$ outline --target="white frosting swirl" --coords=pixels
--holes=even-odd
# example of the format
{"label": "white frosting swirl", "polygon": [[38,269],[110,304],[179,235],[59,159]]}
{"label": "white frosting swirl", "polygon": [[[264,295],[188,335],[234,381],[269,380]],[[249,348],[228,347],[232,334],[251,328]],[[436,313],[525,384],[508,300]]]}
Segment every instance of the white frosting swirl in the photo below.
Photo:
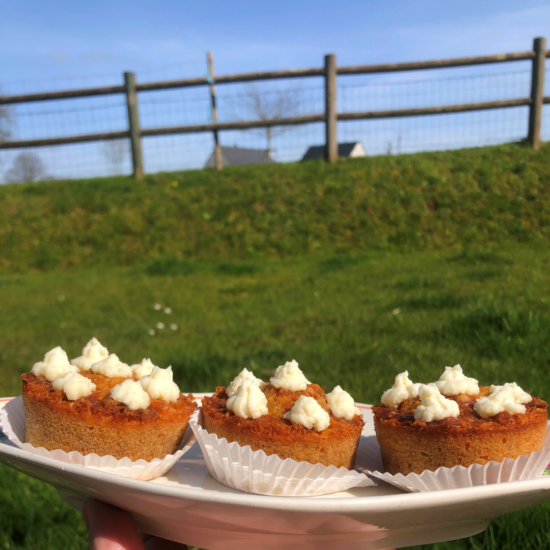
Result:
{"label": "white frosting swirl", "polygon": [[156,366],[154,366],[150,375],[145,376],[139,380],[139,382],[152,399],[159,399],[168,402],[173,402],[177,401],[180,395],[180,391],[178,386],[173,380],[173,374],[171,366],[166,369],[162,369]]}
{"label": "white frosting swirl", "polygon": [[252,372],[245,368],[233,379],[233,380],[229,385],[226,390],[228,397],[230,397],[235,394],[238,388],[243,381],[247,378],[253,381],[260,388],[266,384],[262,380],[254,376]]}
{"label": "white frosting swirl", "polygon": [[292,360],[291,362],[286,362],[285,365],[280,366],[276,369],[275,374],[270,380],[271,384],[278,389],[286,389],[292,391],[304,391],[310,383],[305,377],[303,373],[300,369],[296,361]]}
{"label": "white frosting swirl", "polygon": [[150,375],[152,371],[155,366],[149,358],[145,358],[139,363],[131,366],[132,371],[135,377],[139,380],[145,376]]}
{"label": "white frosting swirl", "polygon": [[47,380],[51,382],[57,378],[61,377],[70,372],[78,372],[77,367],[71,365],[66,352],[59,346],[58,346],[45,354],[44,360],[34,364],[30,372],[36,376],[44,376]]}
{"label": "white frosting swirl", "polygon": [[522,414],[526,412],[526,407],[523,405],[532,401],[532,397],[515,383],[507,383],[502,386],[491,385],[489,396],[479,398],[474,405],[474,409],[477,414],[483,418],[494,416],[502,412],[507,412],[510,414]]}
{"label": "white frosting swirl", "polygon": [[113,399],[126,405],[130,410],[145,409],[150,405],[150,396],[143,388],[140,382],[129,379],[115,386],[111,389],[110,394]]}
{"label": "white frosting swirl", "polygon": [[101,374],[110,378],[121,377],[129,378],[132,377],[132,369],[126,364],[120,361],[120,360],[116,354],[111,354],[99,362],[92,364],[91,369],[95,374]]}
{"label": "white frosting swirl", "polygon": [[86,371],[90,369],[93,364],[102,360],[107,357],[109,353],[106,347],[102,346],[100,342],[94,337],[86,345],[83,349],[81,356],[71,360],[71,364],[76,366],[80,369]]}
{"label": "white frosting swirl", "polygon": [[397,375],[393,387],[384,392],[381,398],[382,405],[395,409],[397,409],[406,399],[418,397],[418,391],[421,384],[412,382],[408,377],[408,371],[406,371]]}
{"label": "white frosting swirl", "polygon": [[332,390],[332,392],[325,395],[328,405],[333,415],[338,418],[343,418],[350,421],[355,415],[361,414],[360,410],[356,407],[352,396],[338,385]]}
{"label": "white frosting swirl", "polygon": [[75,372],[70,371],[63,376],[55,379],[52,383],[53,389],[57,391],[62,390],[70,401],[76,400],[82,397],[88,397],[96,389],[96,385],[89,379]]}
{"label": "white frosting swirl", "polygon": [[268,414],[267,399],[255,380],[250,378],[244,378],[236,391],[227,401],[227,408],[237,416],[244,418],[256,419],[263,415]]}
{"label": "white frosting swirl", "polygon": [[479,385],[477,380],[473,378],[469,378],[464,375],[461,366],[458,364],[453,367],[445,367],[445,371],[441,376],[438,382],[434,382],[442,394],[448,396],[454,396],[462,394],[473,396],[479,394]]}
{"label": "white frosting swirl", "polygon": [[308,429],[314,429],[317,431],[321,431],[327,428],[330,424],[330,416],[319,404],[313,397],[300,396],[293,406],[288,412],[284,414],[284,418],[289,420],[294,424],[299,424]]}
{"label": "white frosting swirl", "polygon": [[458,417],[460,412],[458,404],[454,401],[446,398],[441,394],[437,386],[433,384],[421,384],[418,393],[421,400],[422,404],[418,406],[415,412],[414,419],[426,422],[438,421],[450,417]]}

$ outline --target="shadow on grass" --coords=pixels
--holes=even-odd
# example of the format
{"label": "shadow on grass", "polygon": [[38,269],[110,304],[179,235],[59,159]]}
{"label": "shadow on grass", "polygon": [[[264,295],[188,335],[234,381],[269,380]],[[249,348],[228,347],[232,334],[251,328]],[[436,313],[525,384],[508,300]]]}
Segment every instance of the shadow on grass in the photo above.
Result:
{"label": "shadow on grass", "polygon": [[417,289],[417,288],[432,289],[439,287],[442,283],[439,281],[430,281],[430,280],[414,276],[412,276],[398,281],[392,285],[394,289],[395,288],[403,291],[407,291]]}
{"label": "shadow on grass", "polygon": [[476,282],[484,282],[491,279],[499,277],[503,275],[503,269],[485,268],[487,269],[478,269],[469,271],[464,274],[464,277],[468,280]]}
{"label": "shadow on grass", "polygon": [[145,268],[145,272],[149,275],[168,276],[175,276],[192,274],[198,271],[212,271],[217,274],[235,276],[241,276],[254,274],[261,271],[260,267],[251,263],[231,263],[211,264],[203,263],[171,257],[157,259],[151,263]]}
{"label": "shadow on grass", "polygon": [[321,273],[326,273],[330,272],[343,270],[349,267],[357,265],[364,258],[352,256],[343,255],[341,256],[336,256],[323,260],[318,264],[318,268]]}
{"label": "shadow on grass", "polygon": [[218,265],[215,269],[216,272],[220,274],[234,276],[240,276],[249,275],[257,273],[261,270],[259,266],[255,264],[249,263],[223,263]]}
{"label": "shadow on grass", "polygon": [[458,263],[465,265],[493,264],[502,265],[508,265],[512,263],[511,261],[503,257],[497,253],[486,249],[478,248],[469,248],[451,257],[446,261]]}
{"label": "shadow on grass", "polygon": [[196,265],[188,260],[167,257],[160,259],[154,261],[146,267],[145,271],[148,275],[167,276],[188,275],[196,271]]}
{"label": "shadow on grass", "polygon": [[396,301],[396,307],[412,310],[457,308],[463,306],[467,301],[465,297],[460,296],[446,292],[439,292],[441,293],[430,294],[426,293],[404,299],[398,303]]}

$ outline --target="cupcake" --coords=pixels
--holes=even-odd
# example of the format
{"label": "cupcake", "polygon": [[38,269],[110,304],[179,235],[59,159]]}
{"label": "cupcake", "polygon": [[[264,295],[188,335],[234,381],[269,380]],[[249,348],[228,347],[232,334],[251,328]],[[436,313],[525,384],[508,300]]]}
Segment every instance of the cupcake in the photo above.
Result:
{"label": "cupcake", "polygon": [[332,392],[326,394],[321,387],[308,381],[295,360],[279,367],[267,384],[245,368],[227,387],[218,387],[214,395],[203,399],[202,408],[204,427],[208,433],[215,434],[231,443],[236,442],[241,446],[250,446],[253,451],[263,450],[268,456],[276,455],[283,459],[291,458],[296,461],[352,469],[364,421],[350,394],[336,386]]}
{"label": "cupcake", "polygon": [[141,459],[148,461],[177,452],[188,425],[189,419],[196,407],[193,396],[182,395],[173,380],[172,368],[161,369],[145,359],[138,365],[129,366],[121,361],[116,354],[111,354],[94,338],[84,348],[81,356],[69,362],[66,352],[58,347],[46,353],[44,360],[35,364],[30,373],[22,374],[23,388],[22,396],[25,415],[25,442],[49,450],[61,449],[66,452],[76,451],[84,455],[94,453],[100,456],[112,455],[118,460],[126,457],[134,461]]}
{"label": "cupcake", "polygon": [[469,466],[473,464],[485,464],[490,461],[501,462],[507,458],[515,459],[542,449],[547,427],[547,403],[525,392],[515,383],[480,387],[477,380],[465,376],[460,365],[447,367],[437,382],[429,384],[412,383],[406,371],[396,377],[394,385],[382,395],[380,406],[373,407],[375,429],[385,470],[393,475],[399,473],[406,475],[412,472],[419,474],[426,470],[434,471],[440,467]]}

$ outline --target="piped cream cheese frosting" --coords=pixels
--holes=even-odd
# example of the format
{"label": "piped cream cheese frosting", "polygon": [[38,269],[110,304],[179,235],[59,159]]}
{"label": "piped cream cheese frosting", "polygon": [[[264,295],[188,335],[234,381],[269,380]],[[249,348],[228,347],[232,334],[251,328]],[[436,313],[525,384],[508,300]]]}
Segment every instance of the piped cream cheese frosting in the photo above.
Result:
{"label": "piped cream cheese frosting", "polygon": [[112,388],[110,394],[113,399],[126,405],[130,410],[145,409],[150,405],[150,396],[143,388],[140,382],[128,379]]}
{"label": "piped cream cheese frosting", "polygon": [[447,398],[441,394],[437,386],[433,384],[421,384],[418,390],[418,395],[421,400],[421,405],[418,406],[415,412],[414,419],[426,422],[438,421],[450,417],[457,417],[460,413],[458,404],[454,401]]}
{"label": "piped cream cheese frosting", "polygon": [[81,356],[71,360],[71,364],[78,367],[80,369],[86,371],[90,369],[93,364],[102,360],[108,357],[109,353],[106,347],[104,347],[94,336],[86,345],[83,349]]}
{"label": "piped cream cheese frosting", "polygon": [[30,372],[36,376],[44,376],[47,380],[51,382],[63,376],[69,372],[78,372],[78,368],[70,364],[67,353],[59,346],[49,351],[45,354],[44,360],[34,364]]}
{"label": "piped cream cheese frosting", "polygon": [[474,396],[479,394],[479,384],[477,379],[466,377],[463,373],[462,367],[458,364],[453,367],[445,367],[445,371],[441,376],[439,380],[435,383],[441,393],[446,396],[454,396],[462,394]]}
{"label": "piped cream cheese frosting", "polygon": [[338,385],[333,390],[333,391],[325,395],[328,405],[334,417],[350,420],[357,414],[361,414],[360,410],[356,407],[352,396]]}
{"label": "piped cream cheese frosting", "polygon": [[510,414],[522,414],[526,412],[525,404],[531,401],[532,397],[515,383],[507,383],[502,386],[491,385],[488,396],[479,398],[474,405],[474,409],[477,414],[483,418],[488,418],[496,415],[502,412],[507,412]]}
{"label": "piped cream cheese frosting", "polygon": [[109,355],[105,358],[97,362],[92,364],[91,369],[94,373],[101,374],[110,378],[120,377],[131,378],[132,376],[132,370],[130,366],[120,361],[117,355],[113,353]]}
{"label": "piped cream cheese frosting", "polygon": [[132,371],[135,378],[140,379],[145,376],[150,375],[152,371],[155,366],[149,358],[144,358],[141,362],[130,367]]}
{"label": "piped cream cheese frosting", "polygon": [[168,402],[173,402],[177,401],[180,395],[180,391],[178,386],[173,380],[173,374],[171,366],[165,369],[154,366],[150,375],[145,376],[138,381],[151,398],[162,400]]}
{"label": "piped cream cheese frosting", "polygon": [[292,424],[299,424],[308,429],[314,429],[317,431],[321,431],[327,428],[330,424],[330,416],[319,404],[313,397],[303,396],[302,394],[299,398],[288,412],[284,414],[284,418],[290,420]]}
{"label": "piped cream cheese frosting", "polygon": [[381,398],[381,403],[385,406],[395,409],[397,409],[406,399],[418,397],[418,392],[421,385],[420,383],[413,383],[409,378],[408,371],[398,374],[395,379],[393,387],[385,391]]}
{"label": "piped cream cheese frosting", "polygon": [[233,379],[233,381],[229,385],[226,390],[228,397],[230,397],[235,394],[242,382],[247,378],[253,381],[255,385],[261,388],[266,384],[263,381],[255,376],[252,372],[245,368]]}
{"label": "piped cream cheese frosting", "polygon": [[256,419],[263,415],[268,414],[267,399],[255,380],[251,378],[245,378],[239,385],[236,391],[227,401],[227,409],[233,412],[235,415],[245,419]]}
{"label": "piped cream cheese frosting", "polygon": [[89,396],[96,389],[96,385],[89,379],[76,372],[70,371],[64,375],[53,380],[52,385],[53,389],[57,391],[62,390],[70,401],[74,401],[80,398]]}
{"label": "piped cream cheese frosting", "polygon": [[301,391],[305,390],[310,382],[308,381],[299,367],[298,363],[294,360],[293,360],[278,367],[275,372],[274,376],[270,379],[270,383],[277,389],[286,389],[292,391]]}

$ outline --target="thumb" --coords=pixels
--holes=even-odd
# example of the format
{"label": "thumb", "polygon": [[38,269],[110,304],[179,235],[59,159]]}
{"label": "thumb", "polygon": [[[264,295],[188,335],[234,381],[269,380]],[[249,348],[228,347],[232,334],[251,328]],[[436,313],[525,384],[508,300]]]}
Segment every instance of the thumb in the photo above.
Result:
{"label": "thumb", "polygon": [[91,499],[85,503],[83,511],[84,519],[88,529],[90,544],[90,550],[144,550],[143,544],[132,519],[126,512],[110,505]]}

